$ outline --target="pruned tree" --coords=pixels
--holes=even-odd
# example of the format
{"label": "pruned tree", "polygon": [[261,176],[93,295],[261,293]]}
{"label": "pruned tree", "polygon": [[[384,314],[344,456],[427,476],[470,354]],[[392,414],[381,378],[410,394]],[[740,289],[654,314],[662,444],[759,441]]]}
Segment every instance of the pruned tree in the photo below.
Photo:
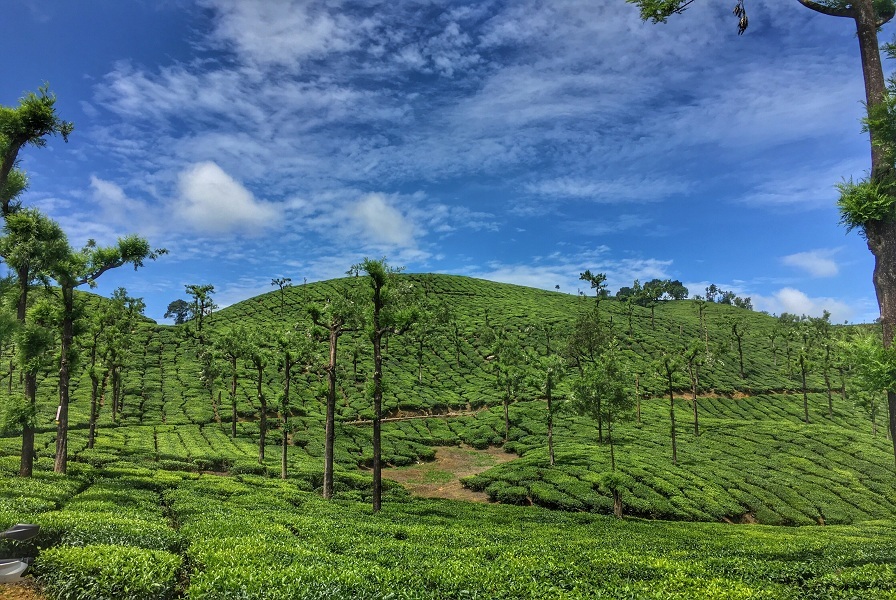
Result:
{"label": "pruned tree", "polygon": [[[578,316],[566,344],[565,355],[566,360],[577,372],[579,379],[586,378],[586,370],[589,366],[597,363],[605,350],[614,338],[609,324],[602,319],[596,309],[592,310],[583,310]],[[603,443],[603,413],[598,406],[595,415],[598,426],[598,441]],[[601,400],[597,398],[596,402],[599,404]]]}
{"label": "pruned tree", "polygon": [[[896,333],[896,98],[894,94],[895,82],[891,80],[890,85],[885,81],[878,42],[878,29],[896,15],[896,3],[892,0],[797,0],[801,5],[820,14],[851,20],[856,28],[865,90],[865,104],[868,117],[864,120],[865,130],[869,133],[871,152],[871,168],[868,176],[860,181],[844,181],[839,185],[840,196],[838,203],[842,222],[849,230],[857,229],[863,236],[875,260],[873,280],[881,316],[883,345],[889,349]],[[695,0],[626,0],[639,6],[642,19],[662,22],[672,15],[683,12]],[[896,453],[896,391],[888,391],[889,429]],[[744,0],[738,0],[735,9],[739,34],[747,30],[748,22]],[[892,56],[896,51],[891,45],[887,50]]]}
{"label": "pruned tree", "polygon": [[280,308],[280,317],[283,318],[285,307],[285,293],[288,288],[292,287],[291,278],[285,277],[281,277],[272,279],[271,286],[277,286],[279,290]]}
{"label": "pruned tree", "polygon": [[818,348],[817,359],[821,369],[825,385],[828,405],[828,418],[833,418],[833,388],[831,374],[835,361],[834,353],[836,346],[833,333],[832,325],[830,321],[830,312],[824,310],[822,316],[810,318],[810,322]]}
{"label": "pruned tree", "polygon": [[258,454],[258,464],[264,464],[267,429],[267,415],[268,411],[267,398],[263,388],[265,371],[271,358],[271,350],[266,337],[260,330],[253,330],[250,334],[245,347],[245,356],[250,363],[255,373],[256,399],[258,406],[259,439]]}
{"label": "pruned tree", "polygon": [[[64,258],[69,251],[67,238],[58,224],[34,209],[21,209],[5,215],[4,234],[0,241],[0,256],[15,273],[17,282],[16,317],[20,328],[26,328],[29,292],[37,280],[47,281],[50,268]],[[34,366],[36,358],[30,352],[40,346],[38,342],[40,328],[32,330],[23,331],[17,339],[23,373],[25,403],[30,411],[36,410],[37,370]],[[20,476],[30,477],[33,470],[34,442],[33,418],[22,420],[23,433],[20,472]],[[27,348],[20,344],[28,344]]]}
{"label": "pruned tree", "polygon": [[531,372],[536,384],[544,393],[546,401],[546,419],[549,460],[551,466],[555,465],[554,438],[554,421],[557,414],[562,408],[562,403],[556,402],[554,396],[555,389],[564,377],[566,373],[566,365],[564,359],[559,355],[550,352],[545,355],[535,357],[530,361],[532,366]]}
{"label": "pruned tree", "polygon": [[325,422],[325,437],[323,497],[330,500],[333,493],[333,479],[335,432],[335,413],[337,382],[338,341],[343,334],[360,330],[363,325],[363,314],[356,288],[350,286],[340,290],[321,304],[310,304],[307,309],[312,322],[319,328],[326,332],[328,345],[327,380],[327,392]]}
{"label": "pruned tree", "polygon": [[189,320],[192,322],[195,329],[194,334],[199,343],[200,347],[205,347],[206,341],[203,332],[203,327],[205,320],[217,307],[212,297],[215,292],[214,284],[190,284],[185,286],[186,293],[192,298],[189,309]]}
{"label": "pruned tree", "polygon": [[508,442],[510,426],[509,406],[519,398],[528,375],[528,363],[526,354],[523,350],[520,333],[507,327],[491,327],[490,343],[491,370],[495,374],[497,387],[501,391],[504,425],[504,443]]}
{"label": "pruned tree", "polygon": [[29,145],[37,147],[46,146],[48,136],[60,135],[66,143],[74,128],[73,123],[62,120],[55,112],[56,96],[49,91],[49,86],[46,84],[38,88],[37,93],[30,92],[20,99],[17,107],[0,106],[0,212],[4,218],[19,209],[17,198],[27,184],[24,174],[16,168],[19,153],[24,146]]}
{"label": "pruned tree", "polygon": [[408,282],[399,280],[398,275],[402,269],[390,267],[385,259],[375,260],[365,258],[362,262],[352,266],[348,273],[358,275],[363,274],[369,286],[369,302],[368,317],[366,321],[367,331],[373,347],[374,368],[372,384],[372,392],[374,409],[373,428],[373,512],[380,512],[382,497],[381,432],[383,395],[382,350],[383,341],[392,335],[402,335],[417,321],[418,312],[411,288]]}
{"label": "pruned tree", "polygon": [[732,336],[735,339],[738,355],[739,372],[741,379],[745,380],[746,376],[744,362],[743,342],[748,328],[748,323],[741,315],[730,319],[730,328]]}
{"label": "pruned tree", "polygon": [[163,317],[167,319],[174,319],[174,324],[179,325],[185,323],[190,318],[191,312],[191,304],[182,299],[178,299],[169,303],[166,311]]}
{"label": "pruned tree", "polygon": [[680,371],[682,366],[680,357],[664,352],[655,362],[656,371],[658,376],[663,382],[669,395],[670,403],[670,428],[672,452],[672,461],[673,465],[677,465],[677,443],[674,398],[674,378],[677,372]]}
{"label": "pruned tree", "polygon": [[70,396],[69,385],[70,380],[74,333],[75,310],[74,289],[84,285],[95,287],[97,278],[108,271],[131,263],[136,271],[147,259],[154,260],[160,255],[167,252],[163,249],[152,250],[144,238],[134,235],[120,238],[115,246],[98,247],[92,239],[79,251],[69,250],[68,255],[49,267],[49,272],[59,287],[59,298],[61,302],[61,335],[59,381],[59,404],[54,472],[65,473],[67,469],[68,447],[68,412]]}
{"label": "pruned tree", "polygon": [[694,435],[699,436],[698,394],[699,380],[699,368],[708,360],[708,356],[704,351],[703,346],[699,340],[692,340],[690,344],[683,350],[683,360],[686,365],[691,385],[692,395],[692,402],[694,421]]}
{"label": "pruned tree", "polygon": [[230,386],[229,393],[231,408],[231,437],[235,439],[237,434],[237,391],[239,372],[239,361],[246,357],[248,351],[247,344],[251,334],[244,324],[238,324],[233,327],[227,329],[218,335],[214,343],[216,354],[222,357],[228,366],[228,374],[230,378]]}
{"label": "pruned tree", "polygon": [[[116,288],[110,300],[110,320],[102,333],[103,345],[103,361],[105,368],[105,373],[111,381],[112,389],[112,418],[114,422],[123,409],[123,397],[122,390],[123,372],[132,358],[132,352],[136,341],[134,335],[138,318],[143,315],[145,304],[141,298],[128,297],[125,288]],[[95,425],[95,418],[91,422]]]}
{"label": "pruned tree", "polygon": [[592,274],[591,270],[586,270],[578,276],[580,280],[588,282],[591,288],[595,293],[596,302],[595,306],[599,311],[599,306],[601,299],[608,297],[607,286],[607,275],[604,273],[596,273]]}
{"label": "pruned tree", "polygon": [[282,373],[283,389],[280,399],[278,410],[281,422],[281,479],[287,479],[288,473],[288,457],[289,435],[291,431],[290,421],[291,406],[290,402],[293,367],[302,366],[309,368],[317,362],[316,342],[313,338],[312,331],[301,325],[281,329],[276,336],[276,347],[278,372]]}
{"label": "pruned tree", "polygon": [[[570,401],[575,412],[607,423],[607,434],[610,450],[611,473],[616,473],[615,448],[613,438],[613,421],[632,410],[633,399],[629,389],[631,375],[628,366],[623,359],[615,340],[610,340],[593,362],[589,363],[573,384]],[[609,478],[604,482],[614,498],[614,513],[618,519],[622,517],[622,506],[620,494],[621,481],[614,478]]]}
{"label": "pruned tree", "polygon": [[[883,391],[890,393],[896,392],[896,347],[892,346],[888,347],[884,346],[880,336],[874,333],[857,334],[848,344],[848,351],[855,366],[857,377],[853,378],[860,388],[870,394],[879,393]],[[871,413],[872,419],[876,416],[872,396],[871,403]],[[894,461],[896,461],[896,444],[894,444]],[[890,413],[890,420],[894,415]]]}

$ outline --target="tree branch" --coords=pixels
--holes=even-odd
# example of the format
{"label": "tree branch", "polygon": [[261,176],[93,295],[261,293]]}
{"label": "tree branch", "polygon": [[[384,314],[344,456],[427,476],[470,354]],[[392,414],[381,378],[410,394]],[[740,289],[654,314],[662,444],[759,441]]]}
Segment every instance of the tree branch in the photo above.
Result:
{"label": "tree branch", "polygon": [[854,11],[852,7],[848,8],[836,8],[827,6],[813,0],[798,0],[799,3],[812,10],[829,16],[854,18]]}

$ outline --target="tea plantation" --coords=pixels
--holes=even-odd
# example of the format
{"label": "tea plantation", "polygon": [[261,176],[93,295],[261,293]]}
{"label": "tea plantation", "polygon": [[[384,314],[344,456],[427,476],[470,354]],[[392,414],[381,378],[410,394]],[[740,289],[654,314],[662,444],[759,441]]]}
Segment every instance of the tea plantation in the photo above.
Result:
{"label": "tea plantation", "polygon": [[[387,483],[383,512],[370,514],[372,406],[365,389],[372,367],[368,338],[361,332],[345,333],[339,343],[335,500],[322,499],[326,343],[318,344],[320,356],[294,371],[289,407],[279,410],[284,378],[272,353],[262,370],[261,390],[268,404],[265,458],[259,462],[258,367],[244,358],[237,362],[237,436],[231,436],[231,376],[225,360],[204,376],[194,324],[163,326],[141,321],[123,375],[121,412],[112,419],[108,390],[100,409],[95,446],[87,448],[90,380],[83,349],[71,390],[68,476],[52,474],[55,445],[56,374],[50,366],[39,379],[36,476],[17,478],[21,438],[12,431],[0,439],[0,525],[31,521],[41,525],[35,574],[50,598],[896,598],[896,467],[881,413],[876,427],[853,389],[850,364],[816,358],[807,375],[806,405],[795,358],[800,346],[775,317],[710,302],[701,313],[694,301],[669,301],[652,309],[605,298],[598,307],[637,379],[638,405],[613,424],[613,446],[626,520],[616,520],[604,476],[610,468],[609,433],[593,420],[565,409],[573,373],[558,384],[555,394],[554,465],[548,453],[546,401],[536,373],[526,377],[509,406],[510,428],[505,439],[502,389],[496,383],[493,331],[510,331],[530,357],[562,352],[580,314],[592,309],[596,299],[447,275],[405,275],[406,279],[447,315],[435,325],[390,338],[386,347],[383,458],[393,467],[434,459],[440,445],[499,446],[519,457],[464,481],[497,505],[412,498],[400,485]],[[204,336],[211,344],[235,326],[257,331],[264,340],[306,321],[306,305],[331,298],[359,282],[350,278],[284,288],[237,304],[205,317]],[[667,381],[656,372],[661,353],[681,355],[696,341],[712,359],[700,366],[697,406],[700,434],[695,436],[691,381],[683,367],[673,375],[678,461],[672,462]],[[0,385],[0,403],[19,393],[15,368]],[[281,436],[287,435],[287,479],[281,480]],[[7,555],[30,550],[6,544]],[[739,323],[741,353],[731,329]]]}

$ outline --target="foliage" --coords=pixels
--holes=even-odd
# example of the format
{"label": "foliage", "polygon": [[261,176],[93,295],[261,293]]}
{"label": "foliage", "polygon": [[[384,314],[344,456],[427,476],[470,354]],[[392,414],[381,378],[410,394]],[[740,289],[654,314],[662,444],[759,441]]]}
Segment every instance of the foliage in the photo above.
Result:
{"label": "foliage", "polygon": [[125,598],[132,600],[163,600],[176,597],[178,581],[177,577],[181,564],[181,557],[165,551],[101,544],[94,544],[81,547],[59,547],[46,550],[39,557],[36,568],[40,574],[38,578],[48,597],[54,600],[118,600]]}
{"label": "foliage", "polygon": [[837,186],[840,196],[837,202],[841,217],[840,222],[850,231],[857,228],[864,232],[864,228],[869,222],[893,220],[896,216],[896,196],[893,192],[893,183],[865,179],[855,182],[851,179],[840,182]]}

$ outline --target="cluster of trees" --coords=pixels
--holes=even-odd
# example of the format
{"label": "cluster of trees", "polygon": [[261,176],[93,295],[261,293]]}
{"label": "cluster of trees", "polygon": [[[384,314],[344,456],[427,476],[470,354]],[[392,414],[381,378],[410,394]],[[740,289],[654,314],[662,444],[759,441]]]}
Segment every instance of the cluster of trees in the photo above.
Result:
{"label": "cluster of trees", "polygon": [[[19,167],[19,152],[27,146],[44,147],[49,136],[60,135],[66,142],[75,127],[55,114],[56,97],[44,86],[20,99],[17,107],[0,107],[0,215],[3,221],[0,256],[9,269],[12,306],[2,305],[0,309],[16,317],[2,318],[4,341],[13,341],[21,376],[22,394],[16,404],[7,407],[3,421],[5,430],[16,429],[22,432],[20,475],[29,477],[33,471],[37,377],[50,360],[58,366],[59,405],[56,416],[57,425],[55,471],[64,474],[67,468],[68,409],[70,396],[69,385],[76,356],[74,342],[82,308],[75,295],[75,289],[95,286],[98,278],[108,271],[130,263],[135,269],[166,251],[151,249],[147,241],[139,236],[121,237],[115,245],[103,247],[90,240],[80,249],[72,248],[62,227],[36,209],[23,206],[23,194],[28,188],[28,176]],[[111,378],[114,403],[120,402],[121,356],[128,351],[126,330],[142,310],[142,304],[119,289],[109,309],[94,313],[86,326],[90,340],[90,373],[96,395]],[[93,397],[91,411],[91,431],[95,431],[96,404]]]}
{"label": "cluster of trees", "polygon": [[[302,318],[275,331],[260,331],[243,324],[212,332],[204,324],[207,318],[217,307],[213,299],[214,285],[188,285],[185,290],[191,300],[176,300],[169,305],[167,316],[187,325],[184,333],[195,341],[201,370],[200,376],[207,390],[215,412],[219,410],[216,393],[219,380],[226,382],[231,408],[231,436],[237,437],[237,394],[239,378],[246,368],[252,373],[259,424],[258,461],[264,462],[268,425],[269,401],[263,385],[268,372],[275,368],[282,390],[274,404],[281,421],[281,477],[286,479],[290,428],[291,398],[295,378],[302,373],[317,373],[326,377],[326,392],[323,491],[324,498],[332,498],[334,483],[335,415],[338,372],[337,363],[339,339],[346,333],[363,332],[370,341],[374,369],[367,387],[373,408],[373,510],[381,509],[382,487],[381,433],[383,409],[383,362],[384,344],[390,336],[403,334],[431,318],[418,291],[398,276],[402,269],[390,267],[385,259],[365,259],[348,270],[358,281],[336,291],[326,301],[307,303]],[[292,286],[290,278],[277,278],[271,281],[280,291],[281,316],[285,306],[285,292]]]}
{"label": "cluster of trees", "polygon": [[695,299],[705,299],[707,302],[731,305],[749,310],[753,310],[752,302],[750,297],[743,298],[737,296],[735,292],[723,290],[714,284],[711,284],[705,288],[705,296],[696,296]]}
{"label": "cluster of trees", "polygon": [[[875,259],[873,281],[879,305],[883,349],[891,348],[896,330],[896,247],[893,242],[896,238],[896,78],[884,78],[878,35],[881,27],[896,16],[896,2],[892,0],[797,0],[801,5],[819,14],[846,19],[854,24],[860,49],[867,115],[863,120],[863,130],[869,133],[871,163],[868,175],[859,181],[843,181],[838,186],[840,197],[837,202],[842,224],[849,230],[859,230]],[[673,15],[682,13],[695,0],[625,0],[638,6],[642,19],[663,22]],[[890,437],[896,439],[896,390],[887,388]],[[743,0],[738,0],[734,13],[738,21],[737,32],[742,35],[749,25]],[[885,50],[891,59],[896,57],[896,45],[888,44]]]}

